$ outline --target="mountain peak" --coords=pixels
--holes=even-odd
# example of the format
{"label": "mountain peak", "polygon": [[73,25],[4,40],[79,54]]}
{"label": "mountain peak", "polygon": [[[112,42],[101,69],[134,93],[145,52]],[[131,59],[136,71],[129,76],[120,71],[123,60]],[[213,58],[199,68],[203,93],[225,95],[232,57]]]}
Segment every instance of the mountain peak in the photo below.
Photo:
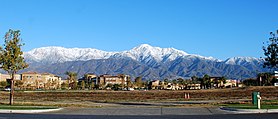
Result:
{"label": "mountain peak", "polygon": [[133,59],[135,59],[139,61],[148,61],[149,63],[149,60],[154,59],[158,62],[165,61],[170,61],[176,59],[178,57],[179,57],[190,55],[186,53],[186,52],[172,48],[165,48],[155,47],[148,44],[142,44],[134,48],[129,51],[128,52],[134,56]]}
{"label": "mountain peak", "polygon": [[151,48],[154,47],[148,44],[142,44],[137,47],[139,48]]}
{"label": "mountain peak", "polygon": [[43,47],[34,49],[28,52],[24,52],[24,56],[28,61],[32,62],[33,61],[37,62],[50,63],[61,63],[69,61],[86,61],[96,59],[107,59],[112,57],[115,58],[130,58],[135,60],[141,62],[149,64],[159,63],[163,62],[172,61],[180,57],[193,58],[201,58],[207,60],[215,60],[214,58],[210,57],[205,57],[198,55],[189,54],[181,50],[178,50],[174,48],[165,48],[155,47],[148,44],[142,44],[132,49],[127,51],[117,52],[108,52],[96,49],[90,48],[67,48],[56,46]]}
{"label": "mountain peak", "polygon": [[158,47],[154,47],[148,44],[142,44],[138,46],[133,48],[132,50],[135,51],[135,50],[138,51],[145,51],[143,52],[148,51],[149,51],[157,49],[161,50],[159,49],[162,49]]}
{"label": "mountain peak", "polygon": [[236,65],[241,65],[247,63],[254,63],[254,62],[258,63],[262,61],[263,60],[253,57],[231,57],[233,58],[229,58],[223,62],[227,63],[225,64],[230,64],[234,65],[238,64]]}
{"label": "mountain peak", "polygon": [[[43,71],[53,73],[57,72],[56,68],[59,69],[60,74],[64,74],[64,71],[71,71],[73,70],[78,72],[82,75],[87,72],[110,73],[122,73],[126,74],[133,73],[134,76],[142,75],[149,78],[168,78],[173,76],[177,76],[186,77],[193,75],[202,76],[205,74],[209,74],[215,76],[225,75],[229,77],[237,77],[240,72],[241,75],[245,74],[248,76],[253,76],[252,71],[262,71],[259,64],[262,60],[257,58],[249,57],[236,57],[230,58],[224,61],[217,60],[212,57],[206,57],[192,54],[188,54],[182,50],[178,50],[174,48],[165,48],[155,47],[148,44],[142,44],[130,50],[119,52],[108,52],[96,49],[90,48],[66,48],[57,46],[43,47],[34,49],[28,52],[24,52],[24,57],[30,65],[34,68],[38,67],[38,71],[49,69],[49,71]],[[54,72],[53,67],[56,67]]]}

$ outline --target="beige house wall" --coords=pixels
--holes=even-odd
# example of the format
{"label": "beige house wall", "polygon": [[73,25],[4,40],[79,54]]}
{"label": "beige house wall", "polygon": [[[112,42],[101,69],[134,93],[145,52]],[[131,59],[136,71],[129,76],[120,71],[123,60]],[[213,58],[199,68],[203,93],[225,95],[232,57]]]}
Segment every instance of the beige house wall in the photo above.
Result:
{"label": "beige house wall", "polygon": [[21,78],[23,82],[23,88],[28,89],[57,89],[61,87],[61,78],[49,73],[45,73],[41,74],[34,72],[26,72],[21,74]]}
{"label": "beige house wall", "polygon": [[116,76],[106,75],[100,75],[99,78],[99,84],[103,86],[105,86],[109,84],[113,84],[112,85],[116,84],[123,85],[121,84],[126,85],[127,85],[127,82],[129,77],[130,76],[121,74]]}
{"label": "beige house wall", "polygon": [[11,79],[10,75],[6,74],[1,74],[0,72],[0,81],[7,81],[7,79]]}

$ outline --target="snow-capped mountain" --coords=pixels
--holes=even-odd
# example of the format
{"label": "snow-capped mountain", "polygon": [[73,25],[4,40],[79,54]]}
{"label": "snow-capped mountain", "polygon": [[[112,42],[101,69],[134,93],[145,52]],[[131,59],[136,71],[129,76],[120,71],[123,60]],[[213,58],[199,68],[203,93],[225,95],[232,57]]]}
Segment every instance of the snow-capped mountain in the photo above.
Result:
{"label": "snow-capped mountain", "polygon": [[25,59],[30,62],[34,61],[36,62],[49,63],[53,64],[54,63],[61,63],[69,61],[85,61],[93,59],[106,59],[116,53],[114,52],[108,52],[90,48],[69,48],[57,47],[51,46],[53,47],[47,47],[37,48],[25,53],[24,54]]}
{"label": "snow-capped mountain", "polygon": [[231,57],[233,58],[229,58],[223,62],[227,63],[225,64],[240,65],[244,65],[252,63],[250,64],[254,65],[258,65],[261,64],[263,60],[261,59],[256,58],[252,57]]}
{"label": "snow-capped mountain", "polygon": [[167,61],[171,61],[177,58],[178,57],[190,55],[183,51],[182,51],[172,48],[166,48],[154,47],[147,44],[143,44],[139,46],[132,49],[131,50],[122,52],[117,55],[133,58],[132,59],[139,61],[142,61],[147,59],[150,58],[156,60],[158,62]]}
{"label": "snow-capped mountain", "polygon": [[132,49],[128,51],[118,52],[108,52],[96,49],[88,48],[75,48],[51,47],[45,47],[34,49],[28,52],[24,52],[24,57],[30,62],[40,62],[53,64],[54,63],[61,63],[69,61],[86,61],[94,59],[98,59],[119,58],[130,58],[137,61],[146,63],[149,62],[163,62],[170,61],[174,60],[179,57],[196,58],[196,57],[208,60],[218,60],[211,57],[205,57],[197,55],[192,55],[187,53],[183,51],[172,48],[166,48],[154,47],[147,44],[143,44],[139,46]]}
{"label": "snow-capped mountain", "polygon": [[260,59],[249,57],[238,57],[230,58],[224,61],[219,60],[211,57],[206,57],[193,54],[189,54],[183,51],[172,48],[166,48],[154,47],[147,44],[142,44],[142,45],[135,47],[130,50],[119,52],[108,52],[91,48],[74,48],[52,47],[44,47],[35,49],[24,53],[24,57],[30,65],[30,67],[23,71],[30,71],[47,72],[62,76],[65,74],[65,71],[72,71],[77,72],[79,76],[81,76],[87,73],[104,74],[127,74],[132,77],[141,76],[146,79],[161,79],[175,77],[186,77],[197,76],[201,77],[206,74],[213,76],[225,76],[229,78],[239,79],[244,78],[251,78],[256,76],[256,72],[263,72],[262,64],[262,60]]}

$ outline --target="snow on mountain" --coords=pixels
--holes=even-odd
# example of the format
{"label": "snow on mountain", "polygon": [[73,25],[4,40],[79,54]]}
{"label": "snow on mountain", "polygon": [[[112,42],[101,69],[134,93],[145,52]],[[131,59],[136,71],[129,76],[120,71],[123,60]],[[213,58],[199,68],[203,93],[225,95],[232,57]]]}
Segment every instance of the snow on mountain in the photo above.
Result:
{"label": "snow on mountain", "polygon": [[257,58],[251,57],[233,57],[231,58],[230,58],[224,61],[226,64],[239,65],[244,65],[248,63],[249,65],[251,63],[253,65],[259,65],[262,61],[262,60]]}
{"label": "snow on mountain", "polygon": [[[208,74],[212,76],[226,76],[232,78],[239,78],[239,76],[251,77],[255,76],[256,71],[260,72],[264,71],[261,64],[263,60],[250,57],[234,57],[223,61],[210,57],[206,57],[187,53],[183,51],[172,48],[166,48],[154,47],[147,44],[142,44],[142,45],[135,47],[130,50],[119,52],[108,52],[91,48],[74,48],[52,47],[45,47],[34,49],[23,54],[27,62],[31,64],[28,70],[32,71],[47,72],[59,75],[63,75],[65,71],[76,71],[80,75],[90,72],[94,72],[98,74],[121,73],[136,76],[140,75],[148,79],[157,79],[157,77],[166,78],[178,76],[180,77],[201,76]],[[76,62],[67,62],[69,61],[78,61]],[[56,70],[52,70],[54,66]],[[93,60],[95,59],[101,59],[99,60]]]}
{"label": "snow on mountain", "polygon": [[45,47],[34,49],[28,52],[26,52],[24,53],[24,57],[28,60],[33,61],[47,63],[60,63],[68,61],[86,61],[92,59],[106,59],[110,57],[112,55],[116,53],[114,52],[107,52],[95,49],[89,48],[69,48],[57,47],[51,46],[53,47]]}
{"label": "snow on mountain", "polygon": [[[112,57],[115,58],[130,58],[137,61],[142,62],[149,64],[171,61],[181,57],[184,58],[196,59],[197,58],[205,60],[215,61],[219,62],[222,61],[211,57],[206,57],[198,55],[190,54],[187,53],[183,51],[172,48],[166,48],[154,47],[147,44],[142,44],[142,45],[135,47],[132,49],[127,51],[117,52],[108,52],[96,49],[90,48],[68,48],[52,46],[50,47],[43,47],[34,49],[28,52],[25,52],[24,55],[25,59],[30,62],[34,62],[49,63],[53,64],[54,63],[61,63],[69,61],[86,61],[94,59],[107,59]],[[233,59],[231,59],[226,61],[226,63],[230,63],[231,64],[233,63]],[[234,64],[236,64],[241,61],[236,60]]]}
{"label": "snow on mountain", "polygon": [[154,47],[147,44],[143,44],[139,46],[132,49],[128,51],[124,51],[119,53],[118,56],[130,57],[131,58],[138,61],[146,61],[153,60],[153,59],[158,62],[172,61],[178,57],[186,56],[190,54],[188,54],[183,51],[177,50],[173,48],[166,48]]}

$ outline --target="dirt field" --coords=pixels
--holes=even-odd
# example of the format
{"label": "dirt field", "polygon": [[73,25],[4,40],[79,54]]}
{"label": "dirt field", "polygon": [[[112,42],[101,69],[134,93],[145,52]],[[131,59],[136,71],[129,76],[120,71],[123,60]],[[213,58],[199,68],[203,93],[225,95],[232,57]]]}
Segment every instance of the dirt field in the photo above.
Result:
{"label": "dirt field", "polygon": [[[199,90],[192,90],[170,91],[162,90],[140,91],[34,91],[24,91],[26,92],[21,91],[15,92],[15,104],[21,104],[42,105],[46,105],[69,106],[92,106],[97,103],[114,102],[147,102],[170,101],[185,101],[184,96],[185,93],[189,93],[190,97],[189,101],[215,100],[243,100],[241,99],[251,100],[251,95],[253,91],[260,91],[263,100],[278,100],[278,87],[247,87],[245,88],[223,89]],[[8,103],[9,99],[9,92],[1,91],[0,103]]]}

